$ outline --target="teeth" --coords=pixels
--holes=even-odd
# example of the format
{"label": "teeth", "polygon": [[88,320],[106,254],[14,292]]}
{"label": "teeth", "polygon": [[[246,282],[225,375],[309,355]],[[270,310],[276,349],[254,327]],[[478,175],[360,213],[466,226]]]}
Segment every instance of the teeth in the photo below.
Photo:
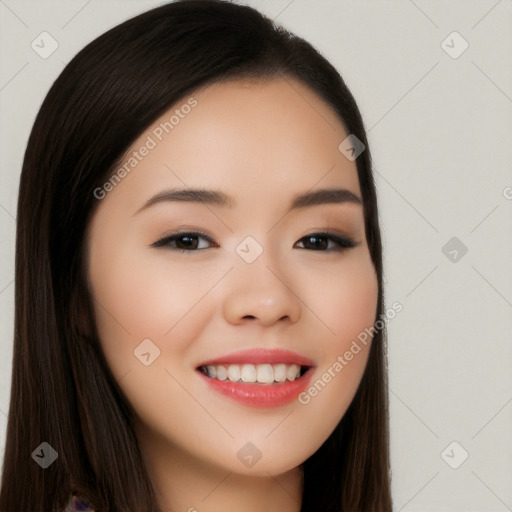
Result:
{"label": "teeth", "polygon": [[296,376],[297,377],[300,370],[300,368],[296,365],[290,365],[286,370],[287,379],[291,381],[295,380]]}
{"label": "teeth", "polygon": [[229,380],[233,382],[238,382],[236,381],[240,380],[241,374],[239,366],[235,365],[232,365],[228,367],[228,371],[227,375]]}
{"label": "teeth", "polygon": [[274,371],[271,364],[263,364],[257,366],[256,370],[257,374],[257,382],[261,383],[270,384],[274,382]]}
{"label": "teeth", "polygon": [[300,377],[300,366],[295,364],[289,364],[262,364],[254,365],[250,364],[236,365],[208,365],[202,368],[208,376],[215,379],[224,381],[252,383],[270,384],[277,382],[293,381]]}
{"label": "teeth", "polygon": [[226,368],[223,366],[217,366],[216,369],[216,378],[223,381],[226,380],[228,374]]}
{"label": "teeth", "polygon": [[213,378],[216,378],[217,374],[216,369],[216,367],[212,365],[209,365],[206,367],[208,375]]}
{"label": "teeth", "polygon": [[280,382],[285,382],[287,373],[286,366],[285,364],[276,364],[278,365],[274,365],[274,377],[275,381]]}
{"label": "teeth", "polygon": [[253,383],[257,381],[257,370],[255,366],[253,365],[249,365],[245,364],[247,365],[243,365],[240,373],[240,377],[243,382],[249,383]]}

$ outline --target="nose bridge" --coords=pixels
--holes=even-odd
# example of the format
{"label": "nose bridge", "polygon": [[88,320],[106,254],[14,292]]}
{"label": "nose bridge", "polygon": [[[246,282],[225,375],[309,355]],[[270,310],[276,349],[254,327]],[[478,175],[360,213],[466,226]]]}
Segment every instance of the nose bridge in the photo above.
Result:
{"label": "nose bridge", "polygon": [[235,267],[229,278],[224,299],[224,313],[227,320],[232,323],[237,323],[247,318],[258,320],[264,324],[269,325],[277,321],[286,319],[291,322],[296,322],[300,317],[300,301],[293,290],[294,286],[292,274],[284,271],[285,267],[279,259],[279,251],[272,249],[267,242],[265,248],[250,237],[248,237],[236,247],[236,253]]}

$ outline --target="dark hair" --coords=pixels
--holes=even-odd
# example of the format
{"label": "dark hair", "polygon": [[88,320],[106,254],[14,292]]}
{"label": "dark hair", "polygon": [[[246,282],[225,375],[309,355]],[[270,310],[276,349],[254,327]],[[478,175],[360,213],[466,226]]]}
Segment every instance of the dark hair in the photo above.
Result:
{"label": "dark hair", "polygon": [[[93,320],[91,300],[84,274],[86,231],[98,202],[92,192],[109,178],[133,142],[149,125],[185,96],[211,84],[244,78],[267,79],[286,77],[298,79],[316,93],[336,112],[349,134],[354,134],[367,148],[356,160],[364,211],[366,236],[379,284],[377,318],[383,314],[382,252],[375,187],[368,144],[361,116],[354,99],[337,70],[308,43],[280,27],[254,9],[220,0],[184,0],[161,6],[126,21],[97,38],[76,55],[53,84],[38,113],[26,148],[19,190],[16,251],[14,352],[10,404],[0,500],[0,511],[62,511],[72,490],[86,497],[97,511],[159,512],[155,492],[145,467],[133,427],[131,410],[105,360]],[[340,423],[318,451],[305,461],[302,511],[391,512],[385,329],[375,332],[366,369],[356,395]],[[58,460],[44,470],[30,458],[32,453],[44,441],[58,452]]]}

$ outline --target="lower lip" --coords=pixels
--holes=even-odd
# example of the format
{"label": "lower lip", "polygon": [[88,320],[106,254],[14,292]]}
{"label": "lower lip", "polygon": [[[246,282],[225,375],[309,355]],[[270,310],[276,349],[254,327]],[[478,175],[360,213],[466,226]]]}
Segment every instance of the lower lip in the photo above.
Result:
{"label": "lower lip", "polygon": [[206,376],[201,370],[197,370],[199,374],[207,383],[213,389],[219,393],[245,405],[261,408],[269,408],[283,406],[295,400],[300,393],[305,390],[311,380],[311,376],[313,368],[309,368],[305,374],[296,380],[272,384],[271,385],[234,382],[227,380],[223,381]]}

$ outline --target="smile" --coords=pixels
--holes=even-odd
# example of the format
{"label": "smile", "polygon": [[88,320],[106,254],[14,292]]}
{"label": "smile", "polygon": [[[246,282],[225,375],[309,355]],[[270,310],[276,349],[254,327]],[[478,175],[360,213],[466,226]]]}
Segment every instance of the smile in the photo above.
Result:
{"label": "smile", "polygon": [[253,349],[233,353],[222,357],[204,362],[196,368],[199,375],[211,390],[230,399],[252,407],[278,407],[294,401],[301,392],[309,385],[315,365],[312,360],[290,351],[278,349]]}
{"label": "smile", "polygon": [[270,385],[277,383],[282,383],[288,381],[294,381],[299,378],[307,371],[308,367],[295,364],[288,364],[280,363],[278,364],[245,364],[241,365],[237,364],[225,365],[209,365],[200,367],[201,371],[210,378],[222,381],[228,380],[231,382],[256,383]]}

